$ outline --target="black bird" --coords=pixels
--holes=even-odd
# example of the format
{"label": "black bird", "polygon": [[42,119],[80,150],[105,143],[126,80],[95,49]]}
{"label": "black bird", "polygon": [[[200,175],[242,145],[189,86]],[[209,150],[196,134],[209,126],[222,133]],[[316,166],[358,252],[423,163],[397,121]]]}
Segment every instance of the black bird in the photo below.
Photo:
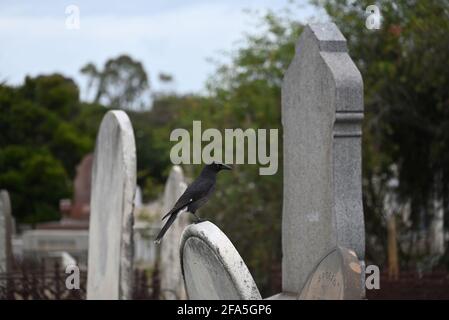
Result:
{"label": "black bird", "polygon": [[187,211],[191,213],[196,217],[198,222],[202,221],[195,213],[197,209],[206,203],[213,192],[215,188],[217,173],[222,170],[232,170],[228,165],[213,162],[213,163],[205,166],[196,180],[188,187],[175,204],[172,210],[169,211],[162,219],[162,220],[169,216],[167,221],[156,238],[154,243],[159,243],[168,229],[175,220],[179,212],[187,208]]}

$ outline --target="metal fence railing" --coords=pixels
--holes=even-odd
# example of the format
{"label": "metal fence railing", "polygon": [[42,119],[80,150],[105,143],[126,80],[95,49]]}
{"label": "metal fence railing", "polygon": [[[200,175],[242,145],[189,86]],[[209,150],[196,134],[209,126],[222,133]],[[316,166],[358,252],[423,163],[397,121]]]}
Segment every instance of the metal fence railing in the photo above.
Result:
{"label": "metal fence railing", "polygon": [[[55,264],[49,267],[44,264],[32,264],[22,263],[14,268],[11,272],[5,273],[0,273],[0,299],[15,300],[81,300],[86,299],[86,292],[87,272],[80,269],[79,280],[79,289],[68,289],[66,286],[66,279],[69,276],[57,261]],[[145,270],[135,270],[133,280],[133,299],[142,300],[150,300],[167,299],[167,296],[176,298],[176,294],[168,290],[161,290],[159,278],[157,272],[149,279]]]}

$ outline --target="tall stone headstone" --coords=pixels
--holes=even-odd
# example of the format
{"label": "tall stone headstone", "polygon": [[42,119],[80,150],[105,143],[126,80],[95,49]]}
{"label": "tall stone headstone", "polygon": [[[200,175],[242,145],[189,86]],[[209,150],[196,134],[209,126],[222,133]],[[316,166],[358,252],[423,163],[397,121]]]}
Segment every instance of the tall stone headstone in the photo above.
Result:
{"label": "tall stone headstone", "polygon": [[[363,84],[361,75],[348,53],[345,39],[334,23],[307,25],[297,43],[295,56],[285,75],[282,88],[282,119],[284,134],[284,191],[282,223],[283,272],[282,281],[283,291],[295,295],[301,291],[317,263],[331,250],[339,245],[355,251],[363,266],[365,242],[362,199],[361,156],[361,124],[363,117]],[[364,274],[363,269],[359,276],[362,284]]]}
{"label": "tall stone headstone", "polygon": [[[186,295],[181,270],[181,265],[179,257],[179,245],[182,233],[184,229],[189,223],[189,214],[186,212],[181,212],[160,243],[160,265],[161,288],[168,291],[176,294],[174,295],[168,295],[164,298],[170,299],[171,298],[186,299]],[[183,172],[181,166],[173,166],[167,180],[164,192],[162,209],[161,214],[161,218],[172,209],[175,203],[184,192],[187,186],[184,180]]]}
{"label": "tall stone headstone", "polygon": [[206,221],[188,226],[183,233],[180,246],[180,252],[183,274],[189,299],[194,300],[260,300],[261,298],[259,291],[246,265],[231,242],[219,228],[210,222]]}
{"label": "tall stone headstone", "polygon": [[[11,213],[11,206],[9,194],[6,190],[0,190],[0,274],[9,272],[12,266],[13,257],[12,250],[12,243],[13,225],[13,221]],[[4,283],[0,283],[0,287],[4,285]]]}
{"label": "tall stone headstone", "polygon": [[97,138],[92,173],[92,185],[89,239],[88,266],[87,299],[131,299],[133,264],[133,204],[136,187],[136,150],[133,129],[129,119],[124,111],[109,111],[103,118]]}

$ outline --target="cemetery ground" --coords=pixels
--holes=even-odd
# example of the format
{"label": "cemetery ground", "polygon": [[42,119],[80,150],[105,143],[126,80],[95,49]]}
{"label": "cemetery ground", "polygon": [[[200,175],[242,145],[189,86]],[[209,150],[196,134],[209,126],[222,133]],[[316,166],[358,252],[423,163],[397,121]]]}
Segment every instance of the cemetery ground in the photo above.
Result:
{"label": "cemetery ground", "polygon": [[[374,81],[357,49],[357,32],[350,32],[347,24],[333,22],[284,25],[282,19],[268,16],[267,20],[277,38],[277,53],[288,52],[272,64],[283,68],[260,70],[260,60],[248,66],[244,57],[236,58],[251,74],[232,89],[217,88],[213,98],[197,97],[156,96],[151,111],[138,111],[115,107],[106,108],[97,101],[86,105],[79,104],[77,88],[73,81],[59,75],[27,78],[23,87],[16,89],[1,85],[0,102],[6,111],[0,117],[6,147],[0,153],[0,298],[11,300],[240,300],[263,301],[263,305],[280,300],[449,299],[447,211],[449,191],[444,153],[435,145],[431,152],[422,152],[410,133],[406,144],[394,122],[381,123],[384,118],[374,112],[377,99],[382,93],[381,104],[390,96],[394,105],[401,106],[399,99]],[[197,223],[189,212],[181,212],[159,245],[153,241],[163,224],[162,217],[169,212],[204,165],[204,161],[232,164],[233,170],[227,175],[218,175],[214,196],[197,213],[206,220]],[[404,146],[409,143],[428,157],[439,155],[442,160],[428,165],[435,171],[415,170],[416,161],[401,158]],[[25,113],[35,125],[19,135],[7,124]],[[209,315],[213,310],[185,303],[180,313]],[[231,128],[249,134],[240,139],[234,135],[221,144],[221,134]],[[193,137],[199,120],[204,127],[203,138],[190,146],[190,129]],[[261,153],[259,137],[276,129],[275,139],[266,139]],[[175,144],[171,137],[173,132],[187,133],[189,138]],[[258,143],[248,137],[257,130]],[[411,114],[401,113],[401,119],[408,119]],[[69,192],[73,176],[73,197]],[[177,153],[177,162],[173,163],[172,154]],[[257,106],[252,109],[247,97]],[[135,62],[123,57],[119,61]],[[406,14],[408,5],[401,3]],[[227,152],[216,152],[227,146]]]}

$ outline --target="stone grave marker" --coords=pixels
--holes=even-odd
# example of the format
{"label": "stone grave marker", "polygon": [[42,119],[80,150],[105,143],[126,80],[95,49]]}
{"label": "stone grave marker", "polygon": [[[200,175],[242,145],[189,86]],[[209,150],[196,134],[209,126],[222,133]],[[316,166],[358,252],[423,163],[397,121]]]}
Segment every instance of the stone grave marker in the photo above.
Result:
{"label": "stone grave marker", "polygon": [[[167,294],[163,297],[166,299],[186,299],[186,295],[183,281],[179,256],[179,245],[182,233],[184,229],[189,223],[189,214],[185,212],[181,212],[168,231],[159,246],[160,254],[160,264],[161,286]],[[179,197],[183,194],[187,187],[184,178],[183,172],[181,167],[176,165],[171,170],[165,186],[161,214],[161,218],[172,209]],[[169,295],[170,291],[175,295]],[[161,222],[164,224],[166,220]]]}
{"label": "stone grave marker", "polygon": [[210,222],[206,221],[188,226],[183,232],[180,247],[180,253],[182,268],[187,294],[190,300],[196,300],[203,299],[208,300],[256,300],[261,299],[258,289],[246,265],[231,242],[219,228]]}
{"label": "stone grave marker", "polygon": [[102,121],[97,138],[93,165],[89,242],[88,264],[87,299],[131,299],[132,279],[133,245],[132,241],[133,219],[133,203],[136,187],[136,153],[133,129],[129,119],[125,112],[116,110],[107,112]]}
{"label": "stone grave marker", "polygon": [[[12,248],[13,221],[11,213],[11,206],[9,194],[6,190],[0,190],[0,274],[9,272],[12,266],[13,259]],[[6,287],[6,281],[0,281],[0,287]]]}
{"label": "stone grave marker", "polygon": [[92,170],[93,156],[90,152],[88,155],[84,156],[80,163],[76,166],[76,175],[74,181],[74,192],[70,215],[71,218],[80,219],[85,219],[89,217],[90,207],[91,186]]}
{"label": "stone grave marker", "polygon": [[[337,246],[341,246],[354,250],[361,264],[361,272],[350,276],[357,276],[359,283],[364,283],[364,254],[365,242],[362,198],[361,157],[361,124],[363,117],[363,84],[361,75],[347,52],[346,40],[334,23],[306,25],[296,47],[296,54],[285,75],[282,88],[282,121],[284,133],[284,191],[282,225],[282,245],[283,251],[282,274],[282,283],[283,293],[277,298],[295,297],[306,284],[318,262]],[[345,292],[335,297],[356,297],[358,294]],[[326,257],[324,265],[333,270],[326,261],[333,258],[336,253]],[[309,297],[320,291],[315,289],[302,296]],[[363,297],[364,291],[360,284],[358,298]],[[312,276],[312,284],[317,279]],[[328,294],[321,292],[324,298]],[[342,275],[348,274],[343,270]]]}
{"label": "stone grave marker", "polygon": [[362,269],[359,261],[354,251],[338,246],[328,253],[315,267],[309,276],[304,287],[299,295],[299,299],[316,300],[343,300],[360,299],[361,285],[360,276]]}

